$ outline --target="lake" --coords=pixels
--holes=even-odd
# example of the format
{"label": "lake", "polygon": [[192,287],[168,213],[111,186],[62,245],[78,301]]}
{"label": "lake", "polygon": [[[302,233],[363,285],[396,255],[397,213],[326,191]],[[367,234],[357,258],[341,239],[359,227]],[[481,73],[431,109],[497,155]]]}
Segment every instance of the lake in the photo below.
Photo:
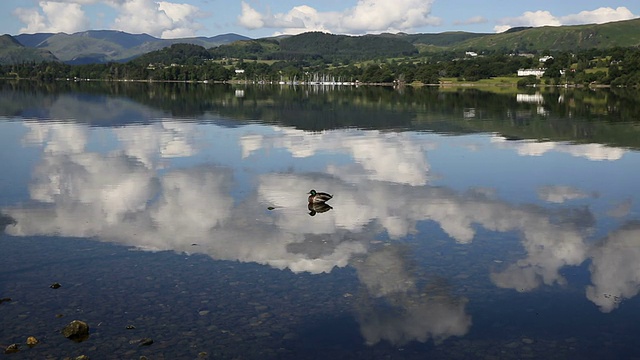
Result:
{"label": "lake", "polygon": [[[1,82],[0,89],[0,346],[14,358],[55,359],[85,355],[93,359],[533,359],[640,358],[640,197],[640,97],[636,91],[620,89],[408,88],[70,82],[49,83]],[[61,332],[74,319],[89,325],[89,337],[70,341]],[[334,195],[329,202],[309,205],[308,198],[311,188]],[[26,344],[31,335],[39,341],[34,347]]]}

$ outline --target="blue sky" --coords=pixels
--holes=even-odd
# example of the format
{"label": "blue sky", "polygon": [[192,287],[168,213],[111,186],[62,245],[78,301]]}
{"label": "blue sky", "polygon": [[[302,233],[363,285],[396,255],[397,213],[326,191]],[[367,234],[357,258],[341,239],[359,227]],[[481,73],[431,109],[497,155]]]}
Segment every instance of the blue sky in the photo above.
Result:
{"label": "blue sky", "polygon": [[339,34],[358,34],[387,32],[436,33],[447,31],[500,32],[515,26],[570,25],[616,21],[640,17],[640,0],[585,0],[577,1],[539,0],[535,1],[505,0],[488,1],[468,0],[284,0],[275,1],[253,0],[3,0],[0,4],[0,34],[10,34],[46,32],[60,32],[71,33],[93,29],[119,30],[131,33],[145,33],[162,38],[173,38],[197,36],[212,36],[228,33],[235,33],[255,38],[317,30]]}

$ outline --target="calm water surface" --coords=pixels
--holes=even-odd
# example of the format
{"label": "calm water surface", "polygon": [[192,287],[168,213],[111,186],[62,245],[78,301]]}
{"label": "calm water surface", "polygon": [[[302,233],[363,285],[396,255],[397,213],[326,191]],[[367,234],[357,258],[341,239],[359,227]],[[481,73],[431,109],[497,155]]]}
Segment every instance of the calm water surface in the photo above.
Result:
{"label": "calm water surface", "polygon": [[[637,296],[640,286],[640,98],[635,92],[571,90],[501,91],[439,89],[242,87],[184,84],[60,84],[0,83],[0,230],[0,346],[19,344],[21,351],[6,358],[53,359],[86,355],[93,359],[324,359],[406,359],[640,358],[640,303]],[[59,331],[75,318],[89,323],[90,337],[80,344],[66,339]],[[328,207],[308,208],[307,193],[311,189],[333,193]],[[30,335],[41,340],[33,349],[25,345]],[[152,345],[139,345],[142,338],[153,339]]]}

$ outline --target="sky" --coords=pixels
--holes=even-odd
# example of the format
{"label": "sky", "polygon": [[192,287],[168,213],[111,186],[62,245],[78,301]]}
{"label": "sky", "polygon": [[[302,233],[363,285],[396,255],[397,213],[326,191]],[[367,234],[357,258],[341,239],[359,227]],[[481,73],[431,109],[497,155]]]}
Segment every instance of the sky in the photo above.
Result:
{"label": "sky", "polygon": [[144,33],[160,38],[177,38],[234,33],[254,38],[314,31],[353,35],[402,32],[409,33],[439,33],[447,31],[463,31],[481,33],[495,33],[519,26],[552,26],[612,22],[640,17],[640,0],[582,0],[578,2],[551,0],[526,1],[514,0],[481,1],[477,0],[282,0],[276,1],[254,0],[58,0],[1,0],[0,5],[0,34],[11,34],[53,32],[73,33],[89,30],[118,30],[135,34]]}

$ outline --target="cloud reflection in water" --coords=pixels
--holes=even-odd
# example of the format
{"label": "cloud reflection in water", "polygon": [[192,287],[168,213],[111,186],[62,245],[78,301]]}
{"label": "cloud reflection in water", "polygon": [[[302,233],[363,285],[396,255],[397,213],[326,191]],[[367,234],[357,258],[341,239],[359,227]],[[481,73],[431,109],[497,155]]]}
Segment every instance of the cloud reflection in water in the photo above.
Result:
{"label": "cloud reflection in water", "polygon": [[[479,228],[502,233],[518,233],[527,256],[489,274],[497,286],[527,292],[540,286],[567,283],[559,271],[565,266],[577,266],[592,257],[592,285],[587,288],[587,297],[607,312],[618,306],[610,299],[637,295],[637,272],[623,267],[640,259],[640,252],[629,251],[629,243],[638,236],[636,227],[622,228],[597,245],[587,240],[594,224],[583,219],[594,217],[587,208],[578,218],[574,208],[553,209],[527,204],[515,204],[496,198],[492,191],[458,191],[445,187],[429,185],[430,170],[425,151],[437,149],[437,144],[416,134],[350,130],[313,133],[277,127],[267,134],[241,133],[237,138],[242,160],[264,149],[285,148],[293,158],[311,157],[319,153],[341,154],[352,160],[347,164],[328,163],[315,173],[290,171],[252,174],[252,187],[240,198],[232,197],[239,169],[205,163],[182,168],[166,166],[168,159],[197,155],[198,127],[194,124],[164,122],[111,129],[119,146],[103,153],[89,150],[90,130],[84,125],[30,122],[23,142],[43,146],[42,160],[34,169],[30,190],[32,202],[2,210],[18,223],[7,225],[6,232],[15,236],[52,235],[90,237],[145,249],[208,254],[211,258],[253,262],[295,272],[324,273],[336,267],[354,266],[366,295],[360,295],[357,309],[363,335],[370,344],[385,339],[395,344],[464,335],[472,323],[465,311],[467,299],[456,297],[445,291],[419,287],[396,245],[380,249],[372,245],[377,235],[386,234],[392,242],[408,235],[418,236],[418,223],[431,220],[460,245],[472,243]],[[309,218],[306,195],[311,183],[317,189],[330,189],[335,196],[331,203],[333,210]],[[547,187],[540,191],[541,198],[559,204],[588,195],[576,188]],[[615,161],[625,152],[614,148],[595,152],[589,146],[580,157]],[[378,311],[376,302],[382,299],[397,308],[396,317]],[[553,145],[574,155],[581,149],[570,145]],[[515,146],[521,155],[543,154]],[[497,142],[502,148],[512,143]],[[615,261],[624,255],[625,262]]]}

